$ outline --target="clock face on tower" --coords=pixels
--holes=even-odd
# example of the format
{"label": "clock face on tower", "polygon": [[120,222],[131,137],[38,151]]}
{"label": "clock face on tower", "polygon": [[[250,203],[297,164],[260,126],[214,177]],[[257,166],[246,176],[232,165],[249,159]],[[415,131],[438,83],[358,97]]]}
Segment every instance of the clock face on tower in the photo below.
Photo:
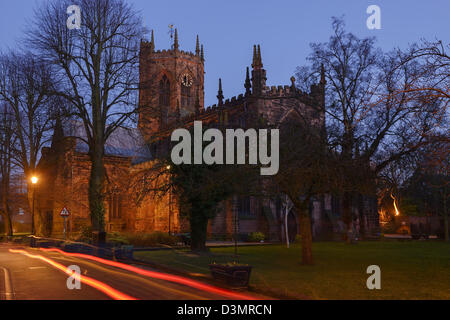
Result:
{"label": "clock face on tower", "polygon": [[193,83],[193,81],[192,77],[188,74],[183,74],[181,78],[181,81],[183,85],[187,87],[191,87]]}

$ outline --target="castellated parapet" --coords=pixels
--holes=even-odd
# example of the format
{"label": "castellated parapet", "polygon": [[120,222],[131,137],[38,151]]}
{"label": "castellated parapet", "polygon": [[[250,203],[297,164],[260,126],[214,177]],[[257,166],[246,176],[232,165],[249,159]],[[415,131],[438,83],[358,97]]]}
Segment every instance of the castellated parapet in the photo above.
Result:
{"label": "castellated parapet", "polygon": [[176,128],[182,126],[187,126],[197,119],[211,124],[240,125],[245,126],[250,124],[249,119],[265,118],[268,123],[275,124],[290,117],[293,110],[297,109],[297,114],[306,114],[311,117],[314,123],[324,123],[324,82],[311,86],[311,93],[305,93],[295,87],[295,79],[291,77],[291,85],[270,87],[266,85],[267,78],[263,63],[260,45],[254,45],[253,50],[253,59],[250,72],[248,67],[244,85],[245,93],[224,100],[221,79],[219,83],[218,104],[208,107],[204,107],[204,52],[198,38],[195,53],[181,50],[178,44],[178,33],[175,29],[175,39],[171,50],[155,50],[155,43],[153,33],[151,41],[142,41],[140,59],[140,74],[141,78],[139,127],[147,140],[162,139],[168,135]]}
{"label": "castellated parapet", "polygon": [[324,86],[319,85],[312,85],[310,93],[306,93],[300,90],[292,83],[291,85],[277,86],[264,86],[259,95],[252,92],[249,94],[242,94],[223,100],[219,99],[218,103],[199,110],[199,111],[177,119],[169,124],[165,129],[160,131],[155,137],[157,139],[167,137],[175,129],[181,127],[189,127],[195,121],[201,121],[208,125],[215,126],[220,124],[224,125],[245,127],[251,124],[247,121],[241,121],[250,119],[263,118],[270,124],[274,125],[290,117],[290,113],[295,114],[294,110],[308,116],[314,125],[324,126],[325,117],[324,110]]}
{"label": "castellated parapet", "polygon": [[189,51],[177,50],[170,49],[166,50],[167,49],[159,50],[153,50],[152,52],[152,43],[148,41],[142,39],[141,44],[141,54],[147,54],[151,53],[154,57],[166,57],[167,55],[168,54],[177,55],[180,57],[184,56],[184,58],[186,58],[196,60],[199,62],[203,62],[201,56],[198,56],[194,53]]}

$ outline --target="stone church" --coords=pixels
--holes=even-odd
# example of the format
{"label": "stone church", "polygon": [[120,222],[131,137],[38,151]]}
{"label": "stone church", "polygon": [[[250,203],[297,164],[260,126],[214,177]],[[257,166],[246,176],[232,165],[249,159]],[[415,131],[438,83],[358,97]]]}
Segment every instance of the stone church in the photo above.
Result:
{"label": "stone church", "polygon": [[[277,124],[299,114],[311,120],[311,125],[325,127],[325,80],[323,75],[319,84],[311,86],[309,94],[296,89],[294,77],[286,86],[267,86],[260,45],[254,46],[251,70],[247,67],[247,75],[243,82],[243,94],[228,99],[224,97],[220,79],[216,105],[204,108],[204,87],[205,61],[204,50],[197,37],[195,52],[187,52],[180,49],[177,30],[172,48],[168,50],[156,50],[153,33],[150,41],[141,41],[140,64],[139,122],[137,128],[119,128],[109,139],[105,147],[105,166],[107,174],[106,218],[106,231],[147,232],[158,231],[176,233],[189,232],[189,225],[180,217],[176,202],[176,195],[168,194],[163,197],[145,195],[138,202],[129,183],[131,176],[152,166],[160,148],[175,129],[192,125],[195,120],[214,125],[246,127],[248,119],[264,118],[268,124]],[[60,235],[63,229],[63,219],[59,214],[65,206],[70,212],[67,228],[68,233],[78,232],[82,227],[90,224],[88,201],[88,185],[90,170],[88,147],[81,139],[84,135],[82,124],[75,122],[59,124],[55,130],[51,147],[44,148],[38,169],[41,177],[41,182],[36,195],[36,210],[47,222],[47,234]],[[242,241],[252,232],[263,232],[269,240],[283,240],[285,236],[285,212],[280,195],[279,201],[249,197],[234,197],[222,203],[215,218],[210,221],[208,233],[210,239],[221,240],[231,239],[236,231]],[[343,231],[343,225],[340,221],[340,200],[330,196],[324,196],[314,201],[311,212],[314,238],[321,239]],[[379,227],[376,200],[364,199],[366,211],[357,214],[363,222],[366,230],[375,230]],[[292,211],[287,215],[289,238],[294,239],[299,230],[297,215]]]}

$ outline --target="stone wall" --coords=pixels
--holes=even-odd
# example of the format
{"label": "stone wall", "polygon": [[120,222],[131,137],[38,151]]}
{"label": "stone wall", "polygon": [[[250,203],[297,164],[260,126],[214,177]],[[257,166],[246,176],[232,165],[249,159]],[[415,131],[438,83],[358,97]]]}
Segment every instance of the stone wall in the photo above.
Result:
{"label": "stone wall", "polygon": [[[75,138],[65,138],[63,142],[59,143],[44,151],[39,167],[40,179],[36,194],[36,208],[42,214],[51,214],[53,226],[52,233],[56,236],[62,234],[64,221],[60,214],[61,210],[65,207],[70,211],[71,215],[68,219],[67,232],[78,232],[85,226],[90,225],[88,194],[91,163],[88,155],[75,152]],[[131,163],[129,158],[107,156],[104,160],[106,172],[105,226],[108,231],[124,231],[130,229],[129,221],[135,210],[128,190],[129,170]],[[109,208],[110,198],[113,193],[120,195],[120,209],[121,217],[117,219],[110,219]]]}

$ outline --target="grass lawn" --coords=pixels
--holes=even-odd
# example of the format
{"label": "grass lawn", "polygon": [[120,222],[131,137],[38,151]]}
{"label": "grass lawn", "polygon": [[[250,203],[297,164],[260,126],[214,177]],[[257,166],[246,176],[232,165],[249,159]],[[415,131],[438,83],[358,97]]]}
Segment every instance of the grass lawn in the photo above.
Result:
{"label": "grass lawn", "polygon": [[[436,241],[382,241],[378,242],[361,242],[355,245],[332,242],[322,242],[314,243],[313,250],[315,266],[301,266],[300,261],[301,245],[295,245],[288,249],[280,245],[239,248],[239,262],[252,265],[251,288],[258,292],[283,297],[314,299],[450,299],[450,244]],[[187,251],[166,251],[136,252],[134,257],[193,273],[209,274],[208,264],[212,262],[234,262],[234,248],[213,248],[210,255],[197,256]],[[369,276],[365,271],[369,265],[378,265],[381,269],[381,290],[367,290],[366,281]]]}

